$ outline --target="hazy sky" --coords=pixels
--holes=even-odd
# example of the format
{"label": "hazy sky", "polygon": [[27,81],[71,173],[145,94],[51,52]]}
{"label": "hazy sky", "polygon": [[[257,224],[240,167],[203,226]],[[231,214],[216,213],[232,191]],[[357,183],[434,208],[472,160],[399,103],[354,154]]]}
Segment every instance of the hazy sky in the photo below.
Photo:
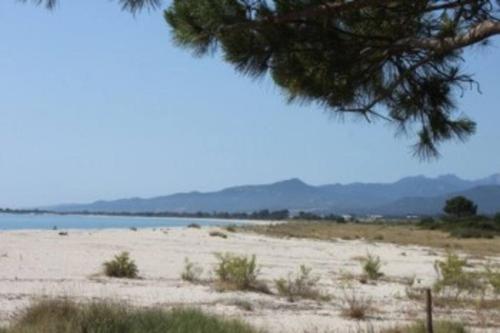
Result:
{"label": "hazy sky", "polygon": [[442,147],[443,158],[433,162],[422,162],[412,157],[409,146],[415,141],[403,138],[395,139],[393,128],[382,123],[369,125],[359,121],[339,123],[322,110],[311,106],[287,105],[280,91],[268,80],[254,81],[240,75],[218,58],[197,58],[173,45],[161,12],[142,13],[135,17],[120,10],[117,4],[104,0],[64,1],[53,11],[11,0],[1,0],[0,9],[0,206],[18,207],[134,196],[151,196],[189,190],[213,190],[236,184],[263,183],[294,177],[298,177],[311,184],[362,181],[392,181],[404,176],[417,174],[434,175],[453,173],[466,178],[480,177],[500,171],[500,111],[498,107],[500,89],[499,42],[489,48],[469,52],[467,67],[481,83],[482,95],[470,90],[460,101],[461,109],[478,121],[478,134],[465,144],[448,144]]}

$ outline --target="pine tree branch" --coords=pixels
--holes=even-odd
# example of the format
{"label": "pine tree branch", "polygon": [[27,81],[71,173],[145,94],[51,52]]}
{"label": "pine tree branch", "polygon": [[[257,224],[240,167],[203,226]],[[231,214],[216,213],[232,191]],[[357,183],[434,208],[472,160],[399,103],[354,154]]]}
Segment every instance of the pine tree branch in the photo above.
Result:
{"label": "pine tree branch", "polygon": [[500,34],[500,22],[491,20],[486,20],[477,24],[461,34],[454,37],[438,38],[426,38],[422,39],[416,38],[410,38],[399,41],[394,44],[398,45],[403,45],[409,48],[431,50],[440,53],[447,52],[463,48],[480,42],[492,36]]}

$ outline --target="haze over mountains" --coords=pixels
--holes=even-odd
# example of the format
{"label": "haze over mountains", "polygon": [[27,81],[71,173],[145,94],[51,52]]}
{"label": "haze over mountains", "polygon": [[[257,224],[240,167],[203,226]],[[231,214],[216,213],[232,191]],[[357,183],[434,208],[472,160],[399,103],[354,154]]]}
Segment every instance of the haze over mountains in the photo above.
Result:
{"label": "haze over mountains", "polygon": [[477,180],[465,180],[453,175],[446,175],[433,178],[422,176],[407,177],[393,183],[365,183],[335,184],[315,186],[309,185],[298,179],[291,179],[264,185],[250,185],[233,187],[214,192],[197,192],[181,193],[151,198],[133,198],[108,201],[98,201],[88,204],[71,204],[48,207],[49,209],[62,212],[86,211],[91,212],[185,212],[194,213],[199,211],[208,212],[251,212],[262,209],[278,210],[287,209],[293,212],[304,211],[319,213],[352,214],[377,214],[389,216],[422,215],[440,214],[446,200],[452,196],[463,195],[473,200],[478,204],[480,213],[489,215],[500,211],[500,173]]}

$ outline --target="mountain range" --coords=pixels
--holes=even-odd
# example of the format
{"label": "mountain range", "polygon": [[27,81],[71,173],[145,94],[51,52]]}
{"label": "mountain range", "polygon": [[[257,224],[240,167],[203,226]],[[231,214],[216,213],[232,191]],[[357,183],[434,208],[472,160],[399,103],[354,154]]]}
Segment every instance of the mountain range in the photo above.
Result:
{"label": "mountain range", "polygon": [[108,201],[98,201],[87,204],[66,204],[43,208],[61,212],[87,211],[92,212],[127,212],[132,213],[155,212],[179,212],[194,213],[199,211],[206,212],[251,212],[263,209],[275,210],[288,209],[293,212],[303,211],[319,213],[352,214],[395,216],[416,215],[431,215],[440,214],[446,200],[452,196],[462,195],[476,202],[481,214],[492,214],[500,211],[500,173],[485,178],[474,180],[465,180],[453,175],[445,175],[434,178],[422,176],[407,177],[392,183],[366,183],[334,184],[315,186],[307,184],[297,178],[264,185],[249,185],[232,187],[213,192],[198,192],[180,193],[150,198],[133,198]]}

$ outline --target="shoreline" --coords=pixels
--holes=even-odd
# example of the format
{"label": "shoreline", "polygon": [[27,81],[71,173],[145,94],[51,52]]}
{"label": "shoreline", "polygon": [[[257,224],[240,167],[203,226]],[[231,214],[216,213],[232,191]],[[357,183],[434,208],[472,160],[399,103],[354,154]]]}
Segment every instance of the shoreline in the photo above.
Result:
{"label": "shoreline", "polygon": [[[56,214],[52,213],[34,214],[30,213],[22,214],[1,213],[0,217],[5,216],[9,216],[14,218],[25,217],[36,219],[38,217],[52,217],[61,219],[74,217],[87,220],[92,224],[91,220],[104,220],[113,221],[111,220],[141,221],[158,222],[160,225],[151,225],[151,222],[145,226],[137,225],[129,225],[124,221],[123,226],[119,226],[89,227],[85,226],[86,221],[82,221],[80,226],[64,226],[64,224],[72,221],[55,221],[49,225],[46,221],[43,227],[23,228],[9,227],[3,228],[1,219],[0,222],[0,232],[10,231],[56,231],[73,230],[77,231],[100,230],[126,230],[132,228],[143,229],[166,228],[185,228],[191,223],[200,222],[200,227],[208,227],[225,226],[234,224],[241,225],[267,225],[281,222],[283,221],[241,219],[237,219],[186,217],[170,217],[148,216],[109,215],[93,214]],[[177,222],[176,225],[169,224],[168,222]],[[162,220],[166,223],[164,225],[160,224]],[[35,223],[38,221],[35,220],[28,223]],[[22,221],[17,225],[22,226]],[[53,227],[58,227],[54,230]]]}

